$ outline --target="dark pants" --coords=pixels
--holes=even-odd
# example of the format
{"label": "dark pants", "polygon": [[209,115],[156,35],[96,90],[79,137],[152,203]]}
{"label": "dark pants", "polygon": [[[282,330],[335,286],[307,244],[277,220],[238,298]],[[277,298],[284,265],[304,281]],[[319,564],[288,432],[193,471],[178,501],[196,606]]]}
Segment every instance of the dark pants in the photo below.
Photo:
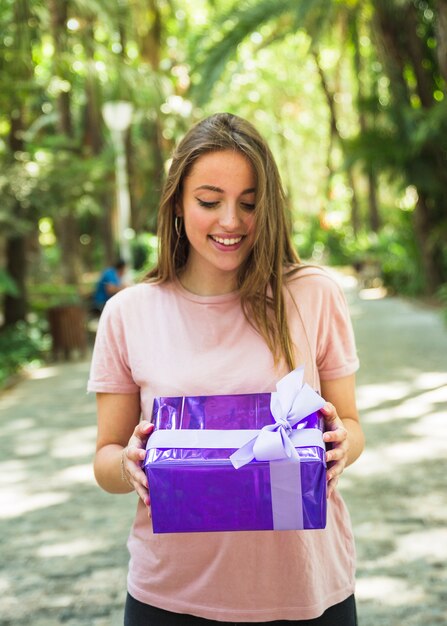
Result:
{"label": "dark pants", "polygon": [[244,622],[219,622],[185,614],[173,613],[165,610],[141,603],[128,594],[125,609],[124,626],[257,626],[295,626],[357,626],[356,608],[354,594],[344,601],[327,609],[320,617],[308,620],[283,620],[267,622],[250,623]]}

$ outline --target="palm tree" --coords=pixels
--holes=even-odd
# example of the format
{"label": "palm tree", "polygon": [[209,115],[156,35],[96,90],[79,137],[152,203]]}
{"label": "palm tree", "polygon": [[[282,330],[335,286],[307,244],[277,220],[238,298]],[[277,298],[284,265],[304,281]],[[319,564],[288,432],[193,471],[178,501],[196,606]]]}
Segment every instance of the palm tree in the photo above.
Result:
{"label": "palm tree", "polygon": [[[447,184],[446,141],[447,113],[442,100],[447,96],[446,87],[447,63],[445,55],[445,42],[447,38],[447,0],[417,3],[412,0],[374,0],[364,3],[372,17],[368,18],[378,55],[390,80],[391,105],[385,110],[377,101],[376,107],[386,119],[388,138],[382,128],[368,128],[364,114],[359,106],[360,134],[371,143],[360,156],[366,166],[370,188],[369,201],[372,229],[379,227],[375,177],[379,169],[386,169],[398,165],[408,184],[416,187],[418,194],[414,225],[424,271],[426,290],[432,292],[447,279],[446,247],[447,217]],[[360,2],[307,0],[262,0],[237,6],[223,15],[218,15],[213,28],[207,29],[213,36],[206,35],[195,44],[198,51],[195,73],[200,76],[191,92],[199,104],[204,101],[215,83],[219,80],[229,59],[236,54],[237,46],[251,34],[269,23],[274,25],[270,39],[260,45],[266,45],[300,29],[305,29],[313,41],[313,54],[317,54],[319,40],[328,34],[336,23],[347,16],[351,19],[358,10]],[[322,82],[331,115],[330,133],[336,134],[336,111],[322,73]],[[372,153],[377,152],[384,138],[380,160]],[[353,54],[353,65],[358,67],[358,58]],[[359,93],[357,99],[359,105],[365,94]],[[438,42],[437,56],[433,42]],[[358,46],[353,39],[353,51]],[[383,148],[388,145],[388,154]],[[219,36],[214,38],[217,29]]]}
{"label": "palm tree", "polygon": [[[26,128],[27,108],[24,101],[33,90],[32,82],[33,66],[31,47],[32,32],[28,25],[31,20],[31,8],[28,0],[16,0],[8,6],[3,6],[0,15],[3,33],[8,33],[13,43],[12,47],[5,45],[6,36],[0,39],[0,102],[4,111],[8,111],[9,125],[8,143],[9,153],[7,166],[12,170],[20,166],[15,157],[24,152],[23,132]],[[26,319],[27,301],[25,281],[27,269],[27,260],[26,256],[28,236],[29,217],[33,207],[27,207],[15,194],[11,194],[10,216],[6,223],[6,227],[2,228],[5,238],[6,276],[13,281],[14,288],[8,290],[3,299],[4,325],[13,325],[17,321]]]}
{"label": "palm tree", "polygon": [[434,52],[433,41],[438,41],[442,52],[447,36],[447,6],[445,1],[428,3],[430,10],[411,2],[391,4],[385,0],[376,0],[374,20],[377,43],[387,73],[390,78],[390,89],[393,102],[390,111],[395,129],[396,142],[405,146],[406,150],[402,153],[400,163],[407,183],[416,187],[418,196],[414,217],[414,226],[425,277],[425,291],[433,294],[441,284],[447,281],[446,245],[447,237],[447,140],[447,110],[443,101],[447,96],[445,76],[446,61]]}
{"label": "palm tree", "polygon": [[[359,19],[358,2],[331,2],[316,0],[303,0],[299,2],[291,0],[264,0],[235,8],[223,16],[219,16],[215,23],[224,24],[217,42],[208,43],[206,37],[195,44],[202,51],[199,55],[199,64],[196,69],[200,79],[191,92],[200,104],[206,99],[214,83],[219,80],[229,59],[236,54],[237,46],[246,38],[266,24],[272,25],[271,34],[261,45],[266,46],[300,30],[305,30],[311,38],[311,51],[320,79],[321,88],[325,97],[329,113],[326,198],[329,203],[332,178],[335,172],[333,161],[333,150],[336,143],[344,152],[345,144],[340,134],[335,88],[330,86],[330,81],[320,62],[319,53],[320,40],[327,37],[335,30],[337,37],[346,41],[346,49],[353,57],[352,62],[359,70],[360,58],[357,31],[353,26]],[[378,231],[380,222],[377,199],[375,174],[370,167],[367,172],[369,216],[372,229]],[[355,179],[351,166],[348,161],[345,166],[349,184],[353,191],[351,201],[352,222],[354,233],[359,230],[359,205]],[[365,131],[367,124],[366,114],[359,113],[359,124]],[[359,92],[357,100],[363,96]]]}
{"label": "palm tree", "polygon": [[260,0],[243,4],[237,3],[229,10],[223,14],[217,14],[212,24],[208,26],[206,34],[193,41],[191,46],[196,52],[191,56],[197,60],[194,69],[201,78],[192,91],[192,95],[200,105],[206,100],[215,83],[219,80],[228,62],[236,53],[238,45],[244,40],[263,26],[267,24],[274,24],[272,35],[261,45],[265,46],[282,39],[288,35],[302,29],[312,32],[316,38],[333,18],[336,8],[333,2],[325,0]]}

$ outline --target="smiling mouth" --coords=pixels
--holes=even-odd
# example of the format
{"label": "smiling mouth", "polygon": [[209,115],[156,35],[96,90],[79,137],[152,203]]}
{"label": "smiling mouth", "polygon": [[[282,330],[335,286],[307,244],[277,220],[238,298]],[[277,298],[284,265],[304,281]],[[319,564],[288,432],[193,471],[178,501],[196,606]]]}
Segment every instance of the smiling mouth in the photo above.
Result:
{"label": "smiling mouth", "polygon": [[243,236],[234,237],[230,238],[224,238],[211,235],[210,234],[210,238],[214,241],[222,245],[226,246],[230,246],[235,245],[241,242],[243,238]]}

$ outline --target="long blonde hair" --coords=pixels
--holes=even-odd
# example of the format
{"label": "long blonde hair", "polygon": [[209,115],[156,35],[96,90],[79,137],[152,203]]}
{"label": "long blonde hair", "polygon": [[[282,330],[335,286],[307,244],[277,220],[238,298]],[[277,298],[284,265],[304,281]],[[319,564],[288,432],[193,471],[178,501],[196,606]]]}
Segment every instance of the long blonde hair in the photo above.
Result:
{"label": "long blonde hair", "polygon": [[277,363],[281,355],[292,370],[294,366],[293,348],[287,324],[283,292],[284,269],[288,266],[296,266],[300,259],[292,244],[283,188],[277,166],[268,145],[251,123],[237,116],[227,113],[217,113],[203,120],[192,127],[179,144],[174,153],[162,194],[158,216],[159,256],[157,266],[147,274],[146,280],[162,283],[176,278],[188,259],[189,242],[185,234],[179,236],[175,227],[175,216],[176,206],[181,203],[184,182],[197,159],[207,153],[226,150],[237,150],[250,161],[256,176],[256,228],[254,244],[250,254],[238,271],[237,284],[245,317],[265,340]]}

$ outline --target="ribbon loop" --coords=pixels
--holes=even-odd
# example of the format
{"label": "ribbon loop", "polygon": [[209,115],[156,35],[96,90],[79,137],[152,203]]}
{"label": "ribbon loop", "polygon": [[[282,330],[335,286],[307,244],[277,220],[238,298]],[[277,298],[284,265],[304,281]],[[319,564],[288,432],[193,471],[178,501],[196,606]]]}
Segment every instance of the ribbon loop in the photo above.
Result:
{"label": "ribbon loop", "polygon": [[261,461],[267,461],[283,459],[292,459],[298,456],[294,447],[290,441],[289,434],[285,428],[280,425],[278,429],[272,424],[273,428],[267,426],[262,429],[259,435],[255,438],[253,446],[253,454],[255,459]]}
{"label": "ribbon loop", "polygon": [[254,459],[260,461],[272,461],[284,459],[299,461],[299,456],[290,438],[292,434],[292,427],[308,415],[322,408],[325,402],[319,394],[303,381],[304,377],[304,368],[300,367],[291,372],[276,384],[277,391],[272,393],[270,407],[275,423],[263,427],[258,435],[240,448],[230,456],[230,460],[236,469],[245,465]]}

